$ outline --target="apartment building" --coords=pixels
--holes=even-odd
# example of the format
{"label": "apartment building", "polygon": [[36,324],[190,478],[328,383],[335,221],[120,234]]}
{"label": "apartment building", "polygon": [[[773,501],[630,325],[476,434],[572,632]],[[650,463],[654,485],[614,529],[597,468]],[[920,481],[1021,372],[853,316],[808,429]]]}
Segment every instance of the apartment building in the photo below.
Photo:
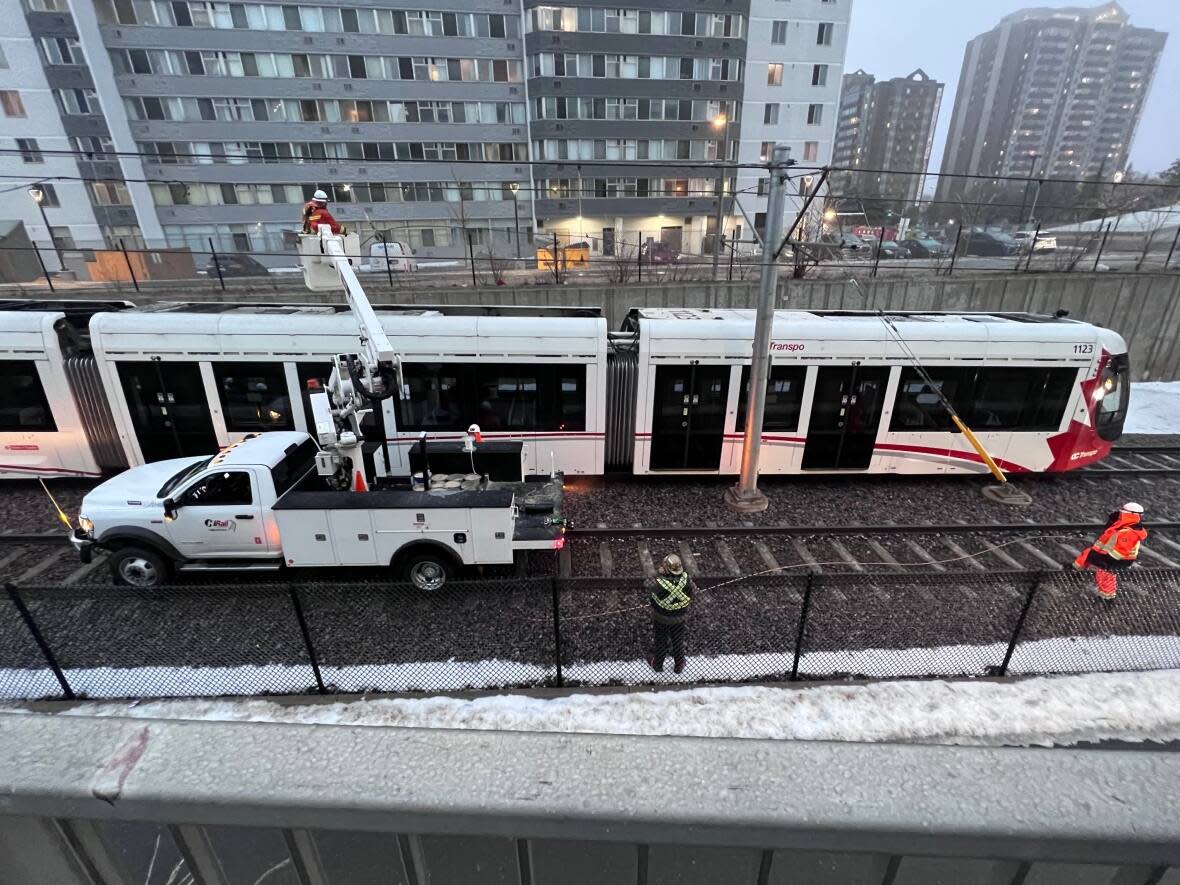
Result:
{"label": "apartment building", "polygon": [[[941,169],[943,173],[1030,176],[1038,175],[1077,179],[1101,175],[1108,178],[1124,167],[1167,34],[1131,25],[1127,13],[1115,1],[1089,8],[1025,9],[1004,17],[996,27],[968,42]],[[963,179],[942,179],[938,191],[940,200],[961,194],[971,186]]]}
{"label": "apartment building", "polygon": [[[24,0],[25,17],[34,30],[57,29],[79,49],[61,100],[86,112],[71,126],[96,152],[93,176],[112,180],[99,224],[109,235],[132,226],[149,243],[254,252],[269,263],[283,263],[284,233],[297,225],[301,205],[317,187],[329,192],[336,215],[367,238],[378,232],[411,243],[423,257],[461,256],[467,249],[511,255],[521,240],[528,256],[531,236],[586,240],[597,254],[612,254],[618,245],[656,237],[688,253],[711,247],[720,157],[757,163],[767,141],[786,140],[799,162],[826,163],[830,152],[851,0],[644,0],[626,8],[594,2],[565,6],[498,0],[323,0],[316,2],[217,2],[206,0]],[[729,172],[726,235],[754,224],[766,201],[757,171]],[[62,65],[45,61],[46,75],[63,78]]]}
{"label": "apartment building", "polygon": [[944,84],[933,79],[920,68],[905,76],[878,82],[873,75],[861,70],[844,76],[832,166],[866,171],[836,174],[841,193],[880,197],[912,204],[919,200],[931,153]]}

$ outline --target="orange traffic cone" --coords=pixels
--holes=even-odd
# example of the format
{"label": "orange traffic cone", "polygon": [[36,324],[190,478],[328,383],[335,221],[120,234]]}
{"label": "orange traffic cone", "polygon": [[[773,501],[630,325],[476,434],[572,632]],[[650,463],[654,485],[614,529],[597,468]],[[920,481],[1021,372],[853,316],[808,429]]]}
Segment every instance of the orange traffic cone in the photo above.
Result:
{"label": "orange traffic cone", "polygon": [[366,483],[362,473],[359,469],[355,472],[354,487],[354,491],[363,492],[368,491]]}

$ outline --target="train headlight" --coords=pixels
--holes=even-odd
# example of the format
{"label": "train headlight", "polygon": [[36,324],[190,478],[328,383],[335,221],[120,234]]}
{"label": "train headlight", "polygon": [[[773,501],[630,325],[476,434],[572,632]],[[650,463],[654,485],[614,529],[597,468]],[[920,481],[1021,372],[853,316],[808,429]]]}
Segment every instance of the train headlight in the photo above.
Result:
{"label": "train headlight", "polygon": [[1113,390],[1116,384],[1114,377],[1107,377],[1103,382],[1103,387],[1105,391],[1109,392]]}
{"label": "train headlight", "polygon": [[78,517],[78,523],[83,532],[88,535],[93,532],[93,521],[83,515]]}

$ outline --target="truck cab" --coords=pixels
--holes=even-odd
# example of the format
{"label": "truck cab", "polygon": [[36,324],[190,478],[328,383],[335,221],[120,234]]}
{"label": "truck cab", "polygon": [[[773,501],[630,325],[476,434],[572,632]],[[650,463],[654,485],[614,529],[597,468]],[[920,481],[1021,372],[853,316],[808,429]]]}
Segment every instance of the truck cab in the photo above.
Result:
{"label": "truck cab", "polygon": [[165,585],[176,571],[276,571],[281,568],[355,566],[386,567],[424,591],[437,590],[463,566],[512,563],[518,551],[561,546],[560,478],[527,489],[527,515],[518,514],[518,484],[468,480],[464,488],[413,489],[389,486],[368,491],[345,491],[329,488],[316,471],[318,447],[306,432],[272,432],[252,435],[212,456],[176,459],[134,467],[93,489],[83,500],[78,527],[70,540],[86,562],[96,547],[109,550],[112,576],[117,584],[147,589]]}

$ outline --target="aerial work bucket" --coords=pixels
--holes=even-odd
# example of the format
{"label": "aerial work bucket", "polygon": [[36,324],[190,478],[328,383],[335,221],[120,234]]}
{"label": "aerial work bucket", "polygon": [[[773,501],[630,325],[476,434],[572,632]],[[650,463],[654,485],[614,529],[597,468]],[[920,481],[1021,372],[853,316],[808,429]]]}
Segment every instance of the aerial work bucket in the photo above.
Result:
{"label": "aerial work bucket", "polygon": [[359,235],[355,233],[335,235],[331,234],[312,233],[299,235],[299,251],[305,286],[310,290],[315,291],[341,290],[345,288],[335,265],[335,259],[328,248],[329,241],[340,241],[343,253],[355,267],[359,263],[360,253]]}

